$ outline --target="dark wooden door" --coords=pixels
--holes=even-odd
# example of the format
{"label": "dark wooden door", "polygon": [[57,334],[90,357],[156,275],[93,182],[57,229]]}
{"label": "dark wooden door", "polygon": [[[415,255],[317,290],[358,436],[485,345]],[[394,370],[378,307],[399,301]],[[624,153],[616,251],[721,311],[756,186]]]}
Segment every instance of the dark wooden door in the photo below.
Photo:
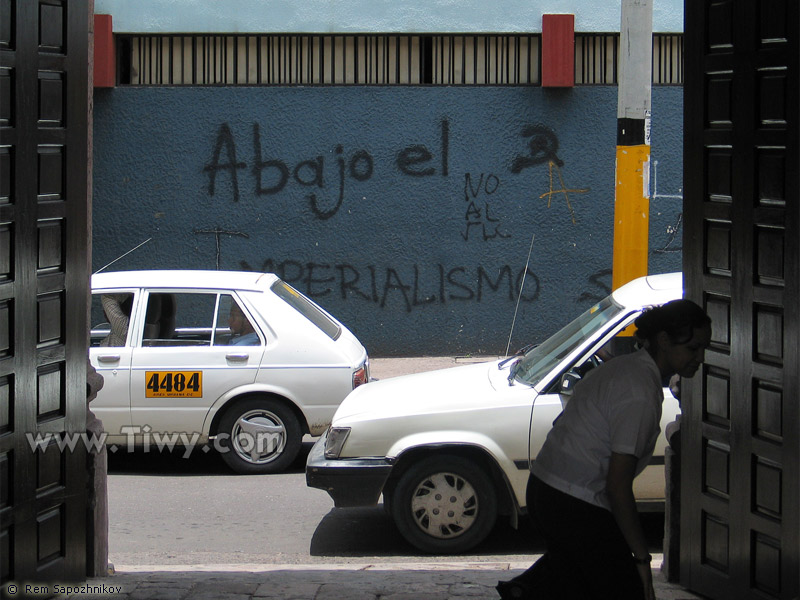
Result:
{"label": "dark wooden door", "polygon": [[61,451],[54,442],[34,452],[30,442],[36,435],[61,437],[85,431],[88,273],[88,157],[87,153],[88,91],[88,0],[0,0],[0,579],[4,585],[10,581],[74,580],[85,579],[86,451],[81,443],[72,451]]}
{"label": "dark wooden door", "polygon": [[686,60],[684,148],[685,217],[684,268],[688,295],[704,304],[713,319],[714,336],[702,373],[685,385],[682,470],[681,577],[684,586],[715,599],[765,598],[792,599],[798,597],[800,541],[800,194],[798,62],[800,58],[800,13],[798,0],[686,0]]}

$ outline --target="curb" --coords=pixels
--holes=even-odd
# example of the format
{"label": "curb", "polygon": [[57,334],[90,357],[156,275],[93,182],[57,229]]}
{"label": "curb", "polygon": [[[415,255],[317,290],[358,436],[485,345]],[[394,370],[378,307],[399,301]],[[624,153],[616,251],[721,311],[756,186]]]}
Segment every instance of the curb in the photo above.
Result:
{"label": "curb", "polygon": [[[184,572],[189,573],[213,572],[218,573],[253,573],[283,571],[466,571],[470,570],[485,571],[525,570],[542,555],[535,554],[523,561],[474,562],[424,562],[368,563],[328,564],[321,563],[301,564],[267,564],[257,563],[223,564],[154,565],[120,565],[113,567],[114,574],[153,573],[161,572],[168,573]],[[662,555],[654,554],[651,566],[654,571],[661,570]]]}

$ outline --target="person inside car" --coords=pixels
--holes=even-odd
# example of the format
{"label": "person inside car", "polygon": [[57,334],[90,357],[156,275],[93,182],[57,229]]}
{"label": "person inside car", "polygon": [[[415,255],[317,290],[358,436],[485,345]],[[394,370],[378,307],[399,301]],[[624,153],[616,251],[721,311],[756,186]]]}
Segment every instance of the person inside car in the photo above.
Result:
{"label": "person inside car", "polygon": [[128,293],[120,294],[105,294],[101,296],[101,302],[105,316],[110,325],[110,330],[109,335],[100,342],[100,346],[111,347],[120,347],[125,346],[126,342],[132,306],[133,295]]}
{"label": "person inside car", "polygon": [[236,302],[233,302],[229,314],[229,327],[232,334],[228,344],[231,345],[258,345],[260,341],[252,325]]}

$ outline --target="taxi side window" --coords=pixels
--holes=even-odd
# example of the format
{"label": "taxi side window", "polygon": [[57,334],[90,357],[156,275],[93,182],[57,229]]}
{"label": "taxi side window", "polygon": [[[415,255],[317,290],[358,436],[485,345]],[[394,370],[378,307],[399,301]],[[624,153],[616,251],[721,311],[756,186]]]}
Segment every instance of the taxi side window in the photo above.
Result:
{"label": "taxi side window", "polygon": [[191,346],[209,346],[211,342],[217,294],[211,293],[174,293],[150,292],[148,296],[142,333],[142,346],[166,346],[170,347]]}
{"label": "taxi side window", "polygon": [[231,294],[221,294],[215,330],[214,345],[226,345],[253,346],[260,345],[260,340],[253,324],[243,308]]}
{"label": "taxi side window", "polygon": [[114,293],[110,294],[92,294],[90,346],[95,347],[124,347],[126,344],[130,321],[133,299],[133,293]]}

